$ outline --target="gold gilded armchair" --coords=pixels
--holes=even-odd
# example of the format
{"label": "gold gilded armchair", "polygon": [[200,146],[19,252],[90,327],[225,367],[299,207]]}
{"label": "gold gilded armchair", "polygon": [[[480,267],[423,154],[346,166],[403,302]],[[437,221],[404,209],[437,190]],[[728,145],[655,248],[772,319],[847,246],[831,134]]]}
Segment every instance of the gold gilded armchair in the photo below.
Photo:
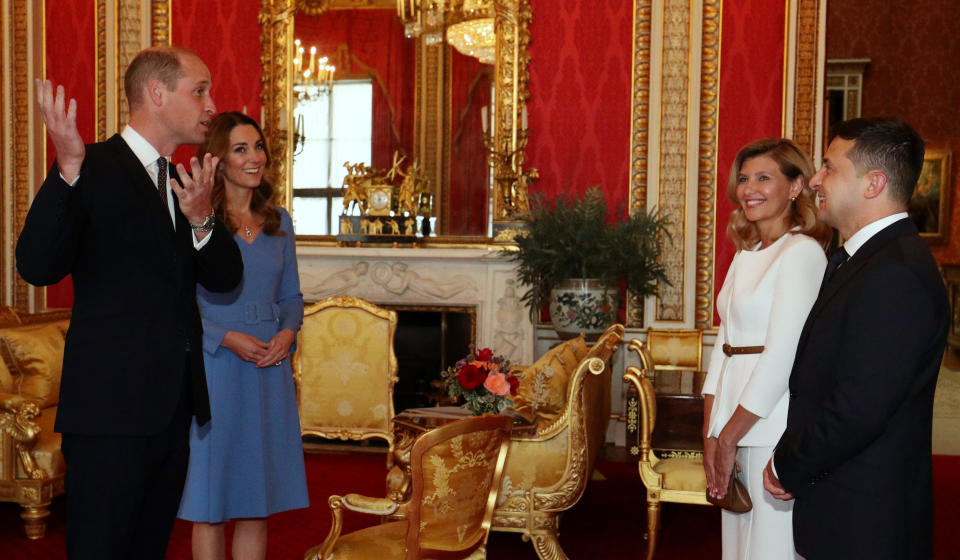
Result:
{"label": "gold gilded armchair", "polygon": [[[511,419],[503,415],[485,415],[455,421],[421,435],[413,444],[410,457],[411,495],[406,502],[351,494],[330,496],[329,500],[333,521],[329,534],[322,544],[307,551],[304,560],[325,560],[331,558],[347,560],[415,560],[423,558],[484,558],[493,509],[508,448]],[[400,519],[341,535],[343,509]]]}
{"label": "gold gilded armchair", "polygon": [[69,311],[20,316],[12,309],[0,306],[0,501],[17,502],[23,509],[21,514],[28,539],[38,539],[44,537],[51,499],[64,493],[65,464],[61,451],[61,436],[52,430],[57,410],[65,333],[68,325]]}
{"label": "gold gilded armchair", "polygon": [[304,312],[304,320],[298,338],[298,347],[292,364],[296,382],[302,434],[345,440],[363,440],[371,438],[381,438],[387,441],[389,448],[387,455],[388,467],[392,460],[394,447],[391,420],[394,415],[393,388],[397,380],[397,362],[393,346],[398,317],[394,311],[383,309],[365,300],[348,296],[337,296],[309,305]]}
{"label": "gold gilded armchair", "polygon": [[546,560],[567,559],[557,539],[560,514],[575,505],[582,496],[599,452],[604,443],[611,410],[611,356],[619,346],[625,328],[618,324],[610,327],[591,348],[587,348],[582,337],[567,341],[552,349],[524,371],[515,405],[518,414],[531,415],[537,426],[536,435],[512,435],[499,498],[493,521],[492,530],[522,533],[524,540],[531,540],[539,557]]}
{"label": "gold gilded armchair", "polygon": [[656,423],[657,405],[654,387],[647,375],[654,367],[652,358],[645,343],[634,338],[627,347],[640,355],[641,367],[628,366],[622,380],[633,385],[637,391],[639,404],[639,474],[647,491],[648,513],[648,547],[647,558],[652,559],[655,550],[660,511],[660,502],[667,502],[706,505],[710,505],[706,498],[706,481],[702,459],[695,454],[659,459],[651,447],[651,437]]}

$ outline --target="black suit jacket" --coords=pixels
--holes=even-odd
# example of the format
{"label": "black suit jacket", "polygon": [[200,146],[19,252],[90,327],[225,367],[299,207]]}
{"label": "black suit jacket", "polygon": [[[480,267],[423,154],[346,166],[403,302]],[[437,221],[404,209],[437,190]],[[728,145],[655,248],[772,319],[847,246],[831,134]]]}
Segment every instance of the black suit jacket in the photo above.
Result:
{"label": "black suit jacket", "polygon": [[[28,283],[47,286],[72,273],[74,307],[65,346],[59,405],[55,428],[58,432],[93,435],[148,435],[158,433],[170,422],[182,394],[186,373],[192,382],[192,410],[202,424],[210,417],[201,349],[202,327],[195,296],[197,282],[212,291],[230,291],[242,279],[242,257],[231,234],[218,223],[208,243],[199,252],[194,248],[192,229],[177,207],[175,230],[156,188],[142,164],[118,134],[104,142],[88,145],[78,183],[72,187],[63,182],[55,163],[30,208],[16,248],[17,270]],[[188,348],[191,361],[187,369]]]}
{"label": "black suit jacket", "polygon": [[945,290],[932,255],[910,220],[904,218],[874,235],[824,284],[803,328],[790,381],[790,406],[786,430],[776,449],[774,463],[782,485],[796,497],[794,512],[794,538],[797,551],[808,560],[865,558],[899,560],[932,557],[932,512],[931,434],[933,398],[948,327],[948,305]]}

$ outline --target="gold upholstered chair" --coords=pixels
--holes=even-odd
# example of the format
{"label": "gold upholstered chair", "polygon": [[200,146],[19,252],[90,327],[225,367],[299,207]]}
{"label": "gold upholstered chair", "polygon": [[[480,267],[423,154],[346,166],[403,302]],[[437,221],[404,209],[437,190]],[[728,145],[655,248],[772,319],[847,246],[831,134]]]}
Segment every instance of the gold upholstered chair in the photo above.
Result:
{"label": "gold upholstered chair", "polygon": [[12,309],[0,306],[0,501],[17,502],[23,509],[21,514],[28,539],[38,539],[44,537],[51,499],[64,493],[65,464],[61,451],[61,436],[53,430],[57,410],[65,335],[69,322],[69,311],[35,314],[20,314]]}
{"label": "gold upholstered chair", "polygon": [[540,558],[554,560],[567,558],[557,540],[560,514],[574,506],[582,496],[596,459],[604,443],[611,410],[611,357],[619,346],[624,333],[624,326],[612,325],[590,349],[581,337],[569,340],[553,348],[522,372],[521,384],[515,402],[515,410],[536,424],[535,433],[519,432],[512,435],[497,507],[494,513],[492,530],[519,533],[531,541]]}
{"label": "gold upholstered chair", "polygon": [[391,422],[394,415],[393,388],[397,380],[397,362],[393,346],[397,322],[396,312],[384,309],[362,299],[338,295],[313,304],[305,308],[303,324],[298,336],[298,347],[292,364],[297,387],[301,429],[304,435],[346,440],[385,439],[389,447],[387,455],[388,467],[392,461],[394,445]]}
{"label": "gold upholstered chair", "polygon": [[[329,534],[322,544],[307,551],[304,560],[415,560],[423,558],[484,558],[493,509],[508,448],[511,419],[504,415],[486,415],[457,420],[421,435],[413,444],[410,457],[411,493],[407,501],[367,497],[355,494],[329,497],[329,502],[333,519]],[[341,535],[342,509],[400,519]]]}
{"label": "gold upholstered chair", "polygon": [[647,375],[654,367],[652,358],[646,344],[638,339],[633,339],[627,347],[640,355],[641,367],[628,366],[623,377],[624,382],[633,384],[638,394],[639,406],[639,474],[647,491],[648,513],[648,546],[647,559],[652,559],[655,550],[661,502],[710,505],[706,498],[706,480],[701,455],[693,454],[660,459],[651,447],[651,438],[657,418],[657,403],[653,385]]}
{"label": "gold upholstered chair", "polygon": [[675,393],[688,392],[683,390],[683,374],[690,371],[692,392],[699,395],[705,375],[702,365],[702,329],[656,329],[651,327],[647,329],[646,345],[654,367],[651,374],[647,373],[654,381],[656,390]]}

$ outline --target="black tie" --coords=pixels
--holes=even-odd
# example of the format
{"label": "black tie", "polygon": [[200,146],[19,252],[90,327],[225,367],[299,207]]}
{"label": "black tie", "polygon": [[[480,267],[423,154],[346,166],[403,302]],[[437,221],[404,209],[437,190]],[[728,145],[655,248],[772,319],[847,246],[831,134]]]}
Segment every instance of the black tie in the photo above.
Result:
{"label": "black tie", "polygon": [[163,206],[169,215],[169,204],[167,196],[167,159],[161,156],[157,161],[158,172],[157,173],[157,179],[159,195]]}
{"label": "black tie", "polygon": [[832,253],[828,260],[827,266],[823,278],[822,285],[829,281],[839,267],[843,265],[849,257],[849,255],[844,247],[840,247]]}

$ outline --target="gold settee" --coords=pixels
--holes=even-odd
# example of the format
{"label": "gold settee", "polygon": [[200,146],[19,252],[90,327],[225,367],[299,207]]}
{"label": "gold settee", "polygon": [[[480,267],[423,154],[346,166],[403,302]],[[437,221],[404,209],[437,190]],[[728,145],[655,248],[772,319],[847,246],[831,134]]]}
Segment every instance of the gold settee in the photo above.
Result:
{"label": "gold settee", "polygon": [[69,312],[46,313],[34,315],[22,314],[10,308],[0,306],[0,501],[17,502],[23,509],[21,514],[28,539],[36,539],[44,537],[51,499],[64,493],[65,464],[61,451],[61,436],[53,430],[57,409],[65,334],[69,323]]}
{"label": "gold settee", "polygon": [[381,308],[363,299],[347,296],[335,296],[306,307],[293,362],[293,371],[297,389],[302,434],[344,440],[385,439],[389,447],[387,455],[388,467],[392,462],[394,445],[391,421],[394,415],[393,389],[397,379],[397,362],[393,346],[397,322],[397,312]]}
{"label": "gold settee", "polygon": [[[504,415],[486,415],[458,420],[427,432],[416,439],[410,453],[411,490],[409,499],[374,498],[353,494],[331,496],[329,500],[333,521],[327,538],[322,544],[307,551],[304,560],[325,560],[332,558],[347,560],[417,560],[423,558],[459,558],[478,560],[486,557],[485,551],[493,509],[506,456],[511,420]],[[390,518],[394,520],[341,536],[343,509]]]}
{"label": "gold settee", "polygon": [[625,328],[620,324],[611,326],[589,350],[582,337],[567,341],[553,348],[524,370],[514,407],[517,412],[537,424],[536,435],[512,435],[492,529],[498,531],[517,532],[532,543],[539,557],[546,560],[567,559],[557,540],[560,514],[577,503],[584,491],[595,461],[604,442],[611,409],[611,356],[619,346]]}

